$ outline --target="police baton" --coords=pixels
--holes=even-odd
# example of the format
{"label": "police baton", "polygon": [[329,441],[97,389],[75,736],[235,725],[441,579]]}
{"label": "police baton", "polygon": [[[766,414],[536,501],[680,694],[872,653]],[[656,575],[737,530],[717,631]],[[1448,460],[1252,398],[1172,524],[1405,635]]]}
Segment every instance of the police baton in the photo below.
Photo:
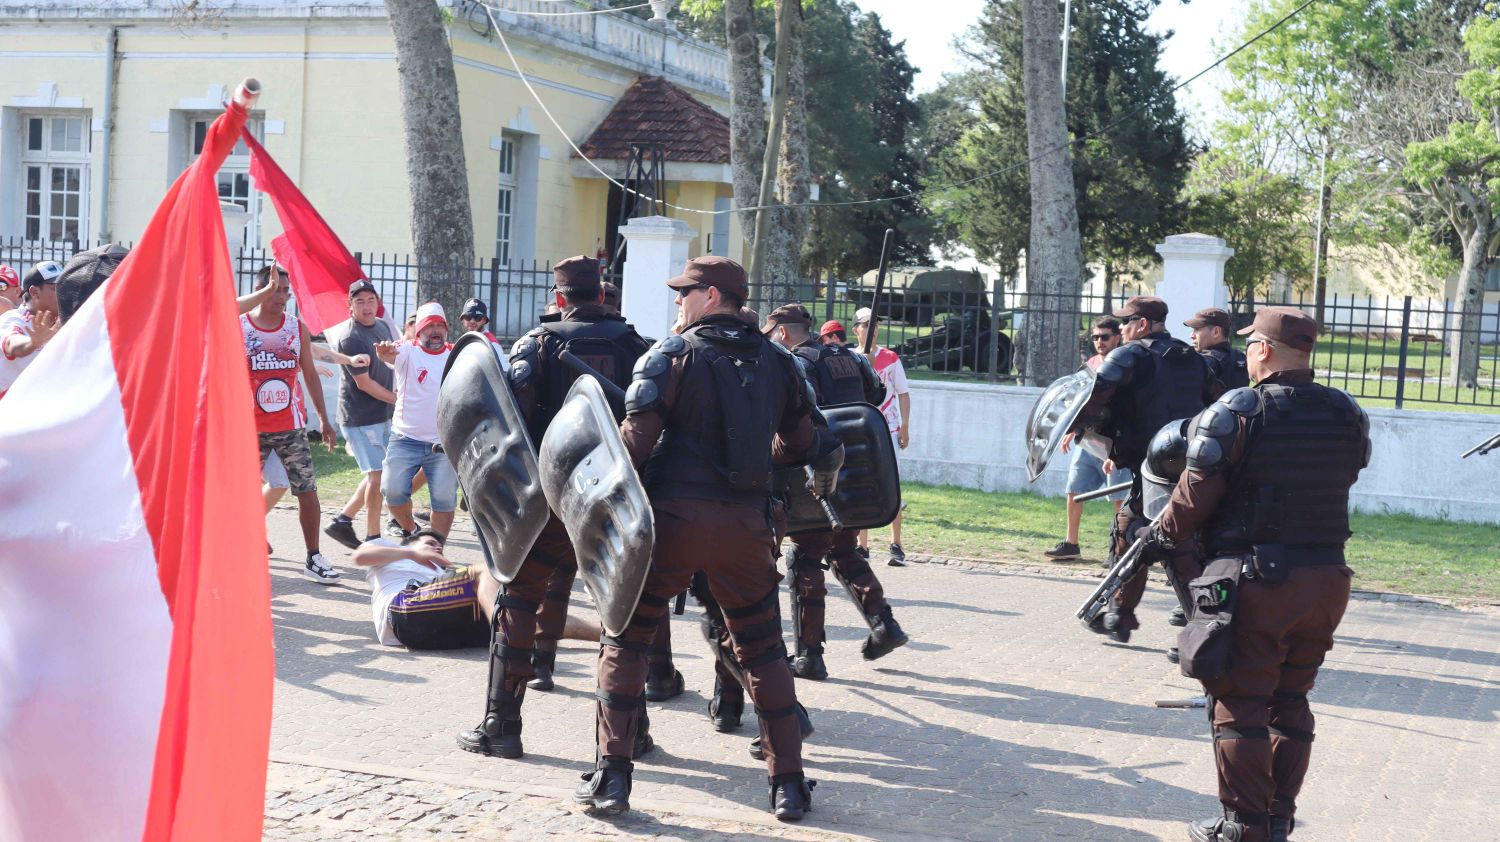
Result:
{"label": "police baton", "polygon": [[1075,494],[1073,498],[1075,502],[1085,502],[1103,497],[1130,489],[1132,482],[1127,481],[1115,485],[1109,486],[1089,492],[1080,494]]}
{"label": "police baton", "polygon": [[1500,446],[1500,434],[1497,435],[1480,443],[1462,454],[1461,458],[1466,458],[1471,455],[1476,453],[1484,455]]}
{"label": "police baton", "polygon": [[878,322],[878,306],[885,282],[888,264],[890,247],[895,234],[894,228],[887,228],[884,234],[879,262],[875,289],[870,308],[870,323],[867,329],[861,352],[868,357],[873,351],[874,345],[875,329]]}
{"label": "police baton", "polygon": [[843,532],[844,526],[841,519],[826,496],[819,495],[814,491],[815,475],[814,469],[808,464],[804,469],[808,484],[808,490],[821,506],[833,532]]}

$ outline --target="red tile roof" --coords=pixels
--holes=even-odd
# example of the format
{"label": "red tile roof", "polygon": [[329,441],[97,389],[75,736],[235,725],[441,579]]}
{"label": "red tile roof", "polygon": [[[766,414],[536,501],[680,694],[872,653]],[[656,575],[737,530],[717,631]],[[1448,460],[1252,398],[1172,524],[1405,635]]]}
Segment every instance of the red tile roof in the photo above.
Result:
{"label": "red tile roof", "polygon": [[685,91],[661,77],[640,77],[619,99],[605,118],[580,148],[587,157],[597,159],[628,159],[631,143],[658,146],[668,162],[728,163],[730,159],[730,131],[728,118],[694,98]]}

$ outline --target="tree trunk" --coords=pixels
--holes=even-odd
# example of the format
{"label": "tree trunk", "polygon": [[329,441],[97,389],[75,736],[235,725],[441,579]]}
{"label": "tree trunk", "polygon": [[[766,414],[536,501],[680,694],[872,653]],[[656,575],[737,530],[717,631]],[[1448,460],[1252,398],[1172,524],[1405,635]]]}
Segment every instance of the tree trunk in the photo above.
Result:
{"label": "tree trunk", "polygon": [[473,286],[474,237],[455,71],[446,29],[435,0],[385,0],[396,47],[410,198],[410,222],[418,265],[418,295],[423,301],[435,300],[445,307],[450,325],[458,325],[458,315]]}
{"label": "tree trunk", "polygon": [[[724,0],[724,11],[730,66],[729,78],[731,91],[730,129],[731,156],[734,202],[739,209],[754,207],[757,203],[767,130],[760,45],[758,39],[753,9],[753,0]],[[742,211],[740,215],[740,227],[747,245],[752,242],[756,214]]]}
{"label": "tree trunk", "polygon": [[1495,232],[1495,220],[1487,208],[1484,214],[1475,214],[1474,225],[1464,242],[1464,256],[1458,292],[1460,312],[1458,317],[1457,336],[1450,344],[1450,369],[1449,384],[1457,388],[1477,389],[1480,338],[1485,282],[1488,264],[1488,245]]}
{"label": "tree trunk", "polygon": [[[806,204],[810,196],[810,170],[807,140],[806,82],[803,42],[804,24],[801,0],[777,0],[778,15],[788,3],[785,12],[791,15],[790,35],[787,52],[788,66],[785,78],[787,97],[783,120],[782,140],[778,158],[777,177],[780,202],[786,205]],[[807,233],[809,210],[805,207],[778,207],[771,216],[766,252],[766,271],[760,275],[765,280],[765,305],[797,302],[806,289],[800,265],[802,249]]]}
{"label": "tree trunk", "polygon": [[1065,119],[1061,71],[1061,23],[1057,0],[1022,0],[1024,87],[1028,143],[1031,203],[1030,234],[1028,250],[1028,313],[1025,326],[1027,355],[1024,383],[1041,386],[1074,371],[1079,299],[1083,270],[1070,141]]}

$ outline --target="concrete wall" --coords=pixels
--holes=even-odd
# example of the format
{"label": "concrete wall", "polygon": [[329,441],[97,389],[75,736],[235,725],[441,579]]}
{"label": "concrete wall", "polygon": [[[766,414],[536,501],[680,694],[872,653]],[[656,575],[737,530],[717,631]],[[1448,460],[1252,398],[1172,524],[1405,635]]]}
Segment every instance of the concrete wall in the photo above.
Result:
{"label": "concrete wall", "polygon": [[[1372,513],[1395,512],[1464,521],[1500,523],[1500,453],[1459,460],[1461,452],[1500,431],[1500,416],[1385,409],[1370,409],[1373,460],[1353,489],[1352,502],[1355,510]],[[925,483],[947,484],[988,491],[1032,490],[1052,497],[1063,494],[1069,457],[1057,456],[1034,485],[1028,484],[1023,433],[1027,416],[1041,389],[977,384],[916,381],[912,382],[912,419],[911,446],[902,456],[902,478]]]}

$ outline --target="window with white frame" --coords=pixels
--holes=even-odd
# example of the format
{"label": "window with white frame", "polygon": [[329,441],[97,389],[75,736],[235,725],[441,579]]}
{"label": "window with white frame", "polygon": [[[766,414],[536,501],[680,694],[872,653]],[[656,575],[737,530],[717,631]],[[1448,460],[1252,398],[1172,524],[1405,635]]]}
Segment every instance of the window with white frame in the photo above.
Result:
{"label": "window with white frame", "polygon": [[[259,247],[262,201],[262,196],[252,185],[249,173],[250,155],[248,146],[240,139],[217,173],[218,192],[221,200],[232,202],[248,212],[250,217],[245,227],[242,243],[232,245]],[[189,164],[201,154],[208,130],[219,114],[194,114],[189,116],[189,131],[187,135],[190,145],[186,159]],[[261,121],[253,117],[246,125],[257,139],[262,139]]]}
{"label": "window with white frame", "polygon": [[21,195],[24,238],[28,240],[86,241],[88,220],[89,158],[91,142],[90,116],[86,113],[21,114],[21,123],[24,139],[21,150]]}
{"label": "window with white frame", "polygon": [[496,241],[495,257],[502,266],[509,266],[511,259],[514,212],[518,183],[516,163],[516,140],[509,136],[502,136],[499,152],[499,168]]}

